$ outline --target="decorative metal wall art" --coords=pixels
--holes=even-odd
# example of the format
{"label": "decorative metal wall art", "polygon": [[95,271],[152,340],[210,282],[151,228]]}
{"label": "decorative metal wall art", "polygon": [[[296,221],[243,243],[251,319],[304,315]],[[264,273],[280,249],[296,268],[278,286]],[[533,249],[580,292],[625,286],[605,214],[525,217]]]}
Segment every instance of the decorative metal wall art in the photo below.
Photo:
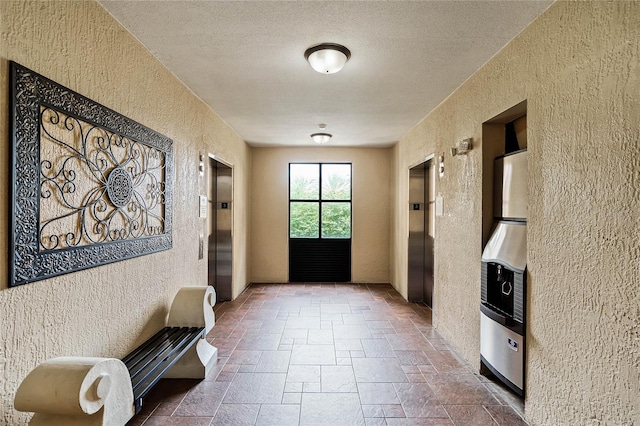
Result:
{"label": "decorative metal wall art", "polygon": [[11,65],[12,109],[12,213],[10,233],[10,286],[16,286],[63,274],[172,248],[172,205],[173,161],[172,140],[12,61]]}

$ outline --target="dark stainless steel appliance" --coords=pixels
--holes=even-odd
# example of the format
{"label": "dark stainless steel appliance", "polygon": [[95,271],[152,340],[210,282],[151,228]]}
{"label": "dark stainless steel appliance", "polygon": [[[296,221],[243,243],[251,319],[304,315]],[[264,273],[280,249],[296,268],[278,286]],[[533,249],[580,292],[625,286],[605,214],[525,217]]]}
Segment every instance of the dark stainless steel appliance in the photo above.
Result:
{"label": "dark stainless steel appliance", "polygon": [[482,254],[481,285],[481,364],[519,395],[524,396],[524,370],[526,334],[526,237],[527,185],[527,151],[522,150],[497,158],[495,163],[494,214],[497,225]]}

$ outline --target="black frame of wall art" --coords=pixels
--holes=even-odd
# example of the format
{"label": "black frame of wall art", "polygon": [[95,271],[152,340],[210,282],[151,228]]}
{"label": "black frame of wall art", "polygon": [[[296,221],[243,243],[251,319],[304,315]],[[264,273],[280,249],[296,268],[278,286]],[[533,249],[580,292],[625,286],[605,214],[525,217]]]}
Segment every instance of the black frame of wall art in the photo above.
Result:
{"label": "black frame of wall art", "polygon": [[172,245],[172,217],[174,164],[172,140],[15,62],[11,62],[11,97],[10,101],[11,157],[9,260],[10,287],[169,249]]}

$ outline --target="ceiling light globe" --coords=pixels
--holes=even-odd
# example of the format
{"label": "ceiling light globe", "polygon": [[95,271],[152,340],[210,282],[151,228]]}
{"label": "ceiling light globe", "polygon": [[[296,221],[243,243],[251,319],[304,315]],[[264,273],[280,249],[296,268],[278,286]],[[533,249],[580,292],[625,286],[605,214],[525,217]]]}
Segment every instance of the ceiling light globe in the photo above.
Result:
{"label": "ceiling light globe", "polygon": [[313,53],[309,56],[308,60],[313,69],[318,72],[324,74],[332,74],[341,70],[345,65],[347,60],[346,55],[338,51],[325,49],[327,50],[320,50]]}
{"label": "ceiling light globe", "polygon": [[305,57],[315,71],[324,74],[332,74],[341,70],[349,59],[350,57],[350,51],[345,47],[341,45],[329,43],[325,43],[309,48],[305,53]]}
{"label": "ceiling light globe", "polygon": [[318,144],[325,144],[329,142],[332,137],[332,135],[327,133],[315,133],[310,135],[313,141],[314,142]]}

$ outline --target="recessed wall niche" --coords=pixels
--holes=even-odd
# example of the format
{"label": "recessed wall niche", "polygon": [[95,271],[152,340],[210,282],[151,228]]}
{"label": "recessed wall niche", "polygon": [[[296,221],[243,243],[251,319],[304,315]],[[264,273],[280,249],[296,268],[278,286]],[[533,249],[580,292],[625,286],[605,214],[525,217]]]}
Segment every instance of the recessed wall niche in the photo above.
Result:
{"label": "recessed wall niche", "polygon": [[12,152],[11,213],[9,262],[10,276],[9,286],[15,286],[171,248],[173,164],[172,140],[12,61],[11,66],[11,103]]}
{"label": "recessed wall niche", "polygon": [[526,234],[528,190],[527,179],[528,175],[526,125],[526,100],[483,124],[483,232],[480,285],[481,289],[480,312],[480,373],[489,377],[495,377],[519,396],[524,398],[526,387],[527,313],[527,253]]}
{"label": "recessed wall niche", "polygon": [[527,148],[527,126],[526,122],[527,106],[527,101],[525,100],[483,123],[482,128],[483,183],[482,200],[483,221],[482,232],[482,248],[486,245],[494,226],[494,163],[496,157],[515,151]]}

